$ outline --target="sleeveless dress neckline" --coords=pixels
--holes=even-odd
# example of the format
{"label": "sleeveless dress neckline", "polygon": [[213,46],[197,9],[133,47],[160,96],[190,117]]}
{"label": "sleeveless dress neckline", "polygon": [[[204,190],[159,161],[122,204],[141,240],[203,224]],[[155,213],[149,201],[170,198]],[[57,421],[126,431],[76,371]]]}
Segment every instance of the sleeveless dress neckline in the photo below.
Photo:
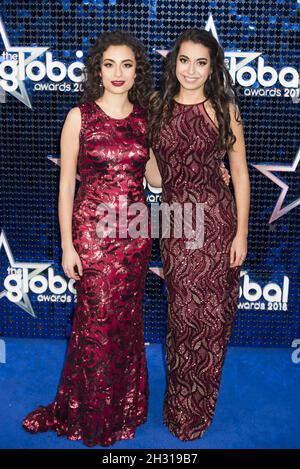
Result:
{"label": "sleeveless dress neckline", "polygon": [[200,102],[192,104],[188,104],[180,103],[173,98],[173,101],[180,106],[183,106],[187,108],[193,108],[191,107],[202,105],[202,107],[204,111],[205,114],[211,123],[212,125],[213,130],[217,133],[219,132],[219,128],[218,127],[212,119],[210,115],[208,113],[204,105],[204,103],[208,101],[209,97],[204,100]]}
{"label": "sleeveless dress neckline", "polygon": [[115,121],[121,121],[126,120],[131,117],[134,113],[136,109],[136,107],[133,103],[133,108],[131,112],[126,116],[122,118],[115,118],[111,116],[110,116],[105,112],[101,106],[94,101],[92,101],[95,106],[101,111],[104,116]]}
{"label": "sleeveless dress neckline", "polygon": [[187,106],[197,106],[195,105],[203,104],[207,101],[208,101],[209,98],[207,98],[204,100],[196,103],[190,104],[180,103],[174,98],[173,97],[173,101],[178,104],[180,105]]}

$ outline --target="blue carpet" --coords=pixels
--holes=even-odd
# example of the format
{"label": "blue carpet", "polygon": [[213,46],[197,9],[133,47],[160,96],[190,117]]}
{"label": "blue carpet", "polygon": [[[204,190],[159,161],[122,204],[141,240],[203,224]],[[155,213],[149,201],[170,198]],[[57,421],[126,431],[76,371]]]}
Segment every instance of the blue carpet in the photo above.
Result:
{"label": "blue carpet", "polygon": [[[164,350],[161,344],[152,344],[146,347],[150,382],[150,397],[148,421],[137,429],[135,440],[118,442],[108,449],[196,449],[243,449],[300,448],[300,414],[299,381],[300,364],[293,363],[291,357],[292,349],[284,348],[229,347],[223,371],[221,388],[213,423],[202,438],[191,442],[182,442],[172,435],[162,423],[162,407],[165,379]],[[19,448],[50,449],[89,449],[80,441],[73,442],[62,436],[58,437],[54,431],[30,435],[21,426],[21,421],[28,413],[39,405],[46,405],[54,400],[65,357],[67,340],[39,339],[3,338],[6,344],[6,363],[0,363],[0,448],[13,449]],[[101,449],[100,445],[90,449]]]}

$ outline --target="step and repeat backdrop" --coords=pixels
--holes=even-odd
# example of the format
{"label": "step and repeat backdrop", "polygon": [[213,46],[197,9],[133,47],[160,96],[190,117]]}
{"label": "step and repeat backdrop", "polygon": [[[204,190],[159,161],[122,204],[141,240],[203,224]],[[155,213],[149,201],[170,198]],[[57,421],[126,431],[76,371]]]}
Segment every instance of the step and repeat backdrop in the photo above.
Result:
{"label": "step and repeat backdrop", "polygon": [[[163,59],[179,33],[190,27],[204,28],[211,31],[225,49],[226,62],[238,91],[245,128],[248,161],[252,188],[248,256],[241,271],[239,307],[231,341],[233,345],[288,346],[300,335],[300,301],[299,284],[300,158],[298,128],[299,88],[299,0],[281,0],[238,1],[166,0],[123,1],[119,0],[38,1],[0,1],[0,176],[1,182],[0,199],[1,209],[0,234],[0,336],[63,338],[70,335],[76,297],[73,281],[64,276],[62,268],[57,206],[60,165],[60,132],[68,110],[77,104],[80,98],[83,62],[89,47],[103,31],[122,29],[130,32],[141,40],[149,54],[157,86]],[[167,304],[158,242],[156,238],[148,273],[144,303],[146,342],[163,342],[166,330]],[[149,204],[160,201],[160,191],[144,185]]]}

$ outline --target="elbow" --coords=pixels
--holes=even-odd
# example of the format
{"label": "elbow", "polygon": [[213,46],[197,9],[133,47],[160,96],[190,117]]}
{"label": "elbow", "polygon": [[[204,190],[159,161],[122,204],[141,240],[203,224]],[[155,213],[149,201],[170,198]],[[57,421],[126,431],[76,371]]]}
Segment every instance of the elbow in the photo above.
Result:
{"label": "elbow", "polygon": [[151,187],[157,188],[161,188],[162,186],[162,181],[160,177],[153,178],[149,177],[148,179],[146,176],[147,183],[151,190]]}
{"label": "elbow", "polygon": [[159,171],[146,171],[144,175],[148,185],[157,188],[161,188],[162,184],[162,179]]}
{"label": "elbow", "polygon": [[242,171],[244,170],[233,170],[232,172],[231,170],[231,175],[233,184],[250,184],[250,182],[248,170]]}
{"label": "elbow", "polygon": [[70,183],[68,184],[64,183],[59,185],[59,200],[66,200],[71,199],[71,201],[74,197],[75,191],[75,184]]}
{"label": "elbow", "polygon": [[60,180],[59,186],[59,190],[60,192],[64,192],[66,193],[71,192],[75,190],[75,180]]}

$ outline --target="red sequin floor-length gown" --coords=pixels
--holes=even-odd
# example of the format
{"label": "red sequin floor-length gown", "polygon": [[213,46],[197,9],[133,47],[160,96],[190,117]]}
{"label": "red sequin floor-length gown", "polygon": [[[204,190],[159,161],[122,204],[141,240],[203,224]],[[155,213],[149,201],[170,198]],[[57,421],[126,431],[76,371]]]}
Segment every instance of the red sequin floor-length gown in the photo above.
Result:
{"label": "red sequin floor-length gown", "polygon": [[22,425],[29,432],[53,430],[71,440],[82,440],[88,446],[113,444],[116,440],[131,439],[135,436],[135,428],[146,420],[148,407],[148,376],[145,353],[142,302],[148,262],[151,254],[151,240],[148,230],[145,236],[123,238],[117,230],[117,238],[98,238],[96,226],[100,219],[97,210],[98,203],[109,203],[117,211],[117,221],[119,216],[118,201],[120,196],[130,204],[134,202],[144,202],[143,179],[148,153],[146,120],[141,109],[136,106],[128,117],[119,120],[109,117],[94,101],[79,105],[81,116],[80,146],[78,161],[81,183],[74,202],[72,227],[74,247],[80,256],[83,268],[83,276],[75,285],[77,292],[77,302],[66,360],[55,400],[47,406],[40,406],[23,420]]}
{"label": "red sequin floor-length gown", "polygon": [[163,182],[162,201],[171,204],[175,202],[182,204],[186,202],[204,204],[204,242],[202,247],[188,250],[185,244],[188,238],[161,238],[160,243],[169,303],[167,336],[166,341],[166,356],[168,376],[164,404],[164,421],[171,432],[181,440],[192,440],[201,437],[212,421],[218,395],[222,369],[237,307],[239,287],[239,267],[230,268],[230,248],[237,229],[237,216],[235,200],[222,178],[220,167],[225,152],[216,150],[218,130],[207,113],[204,102],[193,105],[185,105],[175,101],[171,121],[163,126],[153,146],[157,159]]}

